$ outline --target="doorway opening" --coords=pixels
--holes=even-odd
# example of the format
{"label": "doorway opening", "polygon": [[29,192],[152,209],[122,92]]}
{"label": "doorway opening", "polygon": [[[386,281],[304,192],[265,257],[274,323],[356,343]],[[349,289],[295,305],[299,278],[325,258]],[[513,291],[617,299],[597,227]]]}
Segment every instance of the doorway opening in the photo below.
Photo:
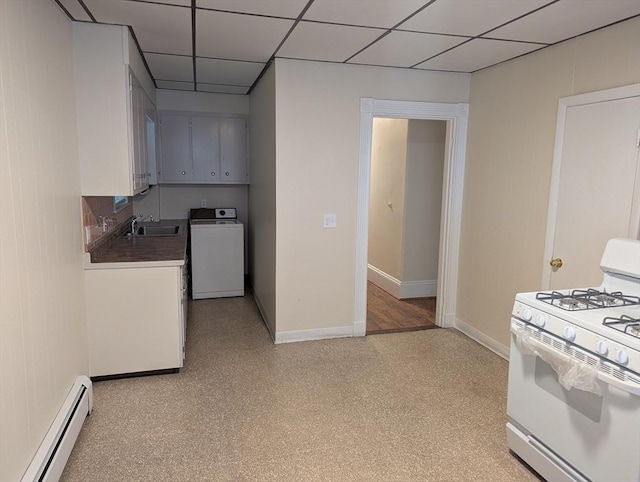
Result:
{"label": "doorway opening", "polygon": [[446,134],[446,121],[373,117],[369,208],[366,334],[375,334],[422,330],[438,327],[435,323],[439,248]]}
{"label": "doorway opening", "polygon": [[373,121],[374,117],[433,120],[446,121],[446,127],[439,248],[437,276],[437,303],[435,317],[435,325],[443,327],[455,326],[455,315],[460,228],[468,109],[468,103],[443,103],[395,101],[362,98],[360,108],[360,141],[358,191],[356,223],[355,290],[353,336],[362,336],[366,335],[369,206]]}

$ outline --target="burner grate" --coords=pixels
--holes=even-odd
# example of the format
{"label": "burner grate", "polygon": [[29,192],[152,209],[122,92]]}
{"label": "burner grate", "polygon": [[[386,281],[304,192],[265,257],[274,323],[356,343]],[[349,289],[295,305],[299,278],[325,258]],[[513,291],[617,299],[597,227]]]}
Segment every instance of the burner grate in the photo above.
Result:
{"label": "burner grate", "polygon": [[536,294],[536,299],[558,307],[568,311],[575,311],[604,308],[640,305],[640,297],[630,295],[626,295],[621,292],[609,292],[591,289],[585,290],[574,290],[567,294],[556,291],[548,292],[541,292]]}
{"label": "burner grate", "polygon": [[640,338],[640,319],[625,315],[618,317],[605,317],[603,320],[603,325],[612,327],[612,328],[638,338]]}

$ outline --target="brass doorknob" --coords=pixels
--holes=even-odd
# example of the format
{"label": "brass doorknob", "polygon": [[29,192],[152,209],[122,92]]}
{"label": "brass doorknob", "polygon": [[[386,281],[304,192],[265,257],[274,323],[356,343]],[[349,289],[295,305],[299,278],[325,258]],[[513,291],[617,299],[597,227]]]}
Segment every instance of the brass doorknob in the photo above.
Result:
{"label": "brass doorknob", "polygon": [[551,267],[556,268],[560,268],[563,266],[563,262],[561,258],[555,258],[550,261],[550,263]]}

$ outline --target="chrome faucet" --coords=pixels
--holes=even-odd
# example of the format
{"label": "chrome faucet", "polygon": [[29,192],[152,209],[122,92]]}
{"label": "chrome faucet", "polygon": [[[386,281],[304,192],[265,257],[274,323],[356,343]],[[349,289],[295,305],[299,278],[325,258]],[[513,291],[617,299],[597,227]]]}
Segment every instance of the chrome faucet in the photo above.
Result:
{"label": "chrome faucet", "polygon": [[139,218],[135,217],[134,218],[131,222],[131,235],[133,236],[137,235],[138,225],[138,219]]}

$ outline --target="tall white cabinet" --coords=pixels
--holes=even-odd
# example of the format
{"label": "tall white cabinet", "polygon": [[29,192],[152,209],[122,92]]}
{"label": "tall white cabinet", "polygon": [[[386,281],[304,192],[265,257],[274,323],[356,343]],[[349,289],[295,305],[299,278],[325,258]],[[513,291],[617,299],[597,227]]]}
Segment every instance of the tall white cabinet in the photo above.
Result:
{"label": "tall white cabinet", "polygon": [[73,22],[74,58],[79,153],[81,172],[81,194],[90,196],[134,195],[146,189],[153,180],[155,169],[155,87],[127,27]]}
{"label": "tall white cabinet", "polygon": [[161,177],[159,182],[166,183],[215,184],[249,184],[248,159],[247,121],[246,116],[224,116],[171,112],[161,112],[159,117],[161,141]]}

